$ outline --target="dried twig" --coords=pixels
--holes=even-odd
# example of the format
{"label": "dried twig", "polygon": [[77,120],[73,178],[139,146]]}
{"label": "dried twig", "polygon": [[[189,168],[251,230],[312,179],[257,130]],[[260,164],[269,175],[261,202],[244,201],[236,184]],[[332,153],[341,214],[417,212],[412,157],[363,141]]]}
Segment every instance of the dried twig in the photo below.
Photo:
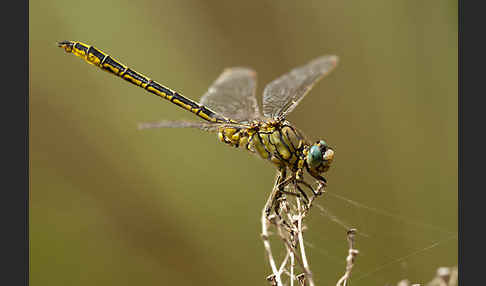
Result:
{"label": "dried twig", "polygon": [[267,279],[270,283],[271,285],[275,285],[279,286],[282,285],[279,272],[276,265],[275,260],[272,253],[270,244],[269,239],[269,223],[270,221],[275,219],[275,215],[267,217],[265,210],[264,210],[262,214],[261,222],[262,224],[262,238],[267,255],[273,274],[267,277]]}
{"label": "dried twig", "polygon": [[[286,178],[277,177],[277,182],[285,182],[285,186],[280,189],[275,187],[270,195],[262,212],[261,222],[262,224],[262,237],[265,249],[272,273],[267,278],[271,286],[283,286],[284,279],[288,276],[290,280],[290,286],[294,286],[294,281],[298,281],[299,285],[304,286],[313,286],[315,285],[305,249],[304,238],[303,234],[307,227],[304,224],[304,220],[309,213],[315,199],[323,193],[319,192],[314,193],[310,196],[304,195],[298,185],[298,181],[292,181],[292,177]],[[356,229],[350,229],[347,236],[349,247],[349,254],[347,258],[346,271],[337,284],[339,286],[345,286],[351,274],[351,270],[354,265],[354,260],[358,252],[354,247],[354,237],[356,233]],[[271,247],[270,236],[273,234],[280,238],[287,253],[282,261],[278,263],[273,255]],[[297,274],[295,269],[296,265],[300,266],[302,273]],[[272,233],[269,228],[275,228]]]}
{"label": "dried twig", "polygon": [[299,244],[299,247],[301,251],[301,256],[303,264],[303,267],[306,274],[306,277],[309,281],[310,285],[314,285],[313,279],[312,278],[312,274],[309,267],[309,263],[308,263],[304,245],[303,234],[303,226],[302,222],[307,213],[307,212],[310,208],[315,197],[312,197],[306,210],[303,210],[302,206],[299,200],[297,200],[297,206],[300,211],[300,215],[297,218],[297,232]]}
{"label": "dried twig", "polygon": [[436,277],[433,280],[426,284],[428,286],[456,286],[458,282],[458,268],[456,267],[441,267],[437,269]]}
{"label": "dried twig", "polygon": [[356,232],[356,229],[349,229],[347,233],[347,237],[349,248],[348,252],[348,256],[346,258],[346,269],[344,274],[339,280],[336,285],[339,286],[346,286],[350,278],[352,269],[353,268],[355,259],[358,254],[358,250],[354,248],[354,240]]}
{"label": "dried twig", "polygon": [[[309,211],[316,196],[312,195],[309,199],[300,197],[295,182],[287,184],[284,191],[280,190],[274,189],[268,200],[261,217],[263,242],[272,273],[267,279],[271,285],[283,286],[283,274],[287,275],[290,280],[290,285],[294,286],[294,281],[298,281],[300,285],[315,286],[305,250],[304,243],[303,233],[306,228],[303,221]],[[287,253],[284,259],[279,264],[273,255],[269,238],[271,234],[275,234],[282,241]],[[300,266],[303,273],[297,275],[295,269],[296,265]],[[273,232],[269,231],[271,227],[275,228]],[[272,209],[268,206],[274,206]]]}
{"label": "dried twig", "polygon": [[[436,276],[429,282],[424,285],[429,286],[457,286],[458,280],[458,270],[457,266],[453,267],[440,267],[437,269]],[[424,284],[412,283],[408,279],[404,279],[395,284],[398,286],[419,286]]]}

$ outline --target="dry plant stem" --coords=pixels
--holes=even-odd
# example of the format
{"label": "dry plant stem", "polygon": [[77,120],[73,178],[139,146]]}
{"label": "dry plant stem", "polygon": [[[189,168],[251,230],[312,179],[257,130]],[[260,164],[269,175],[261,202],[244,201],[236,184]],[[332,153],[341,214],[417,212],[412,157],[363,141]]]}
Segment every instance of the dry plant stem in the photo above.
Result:
{"label": "dry plant stem", "polygon": [[273,222],[278,218],[274,215],[270,215],[269,209],[271,210],[279,191],[278,185],[285,173],[283,172],[277,176],[276,181],[276,185],[273,189],[263,209],[261,218],[262,230],[262,237],[264,245],[265,251],[266,251],[269,263],[272,270],[272,275],[266,278],[272,285],[281,286],[283,285],[281,279],[281,273],[278,269],[273,256],[269,239],[270,234],[268,229],[271,222]]}
{"label": "dry plant stem", "polygon": [[267,277],[267,281],[269,281],[270,285],[273,286],[278,286],[277,282],[276,281],[275,276],[276,275],[272,274],[271,275]]}
{"label": "dry plant stem", "polygon": [[[282,239],[287,248],[287,251],[293,253],[295,258],[302,268],[306,271],[303,263],[297,254],[295,249],[288,240],[281,236]],[[309,275],[309,273],[307,273],[305,274]]]}
{"label": "dry plant stem", "polygon": [[[300,276],[298,280],[305,285],[314,286],[314,283],[305,252],[303,241],[303,225],[302,221],[305,216],[310,205],[304,208],[299,197],[295,197],[296,207],[292,208],[297,212],[293,214],[286,198],[280,201],[279,204],[280,214],[285,215],[282,217],[287,217],[288,222],[285,222],[283,218],[277,219],[277,216],[272,216],[271,222],[277,229],[278,234],[284,243],[287,251],[286,259],[283,261],[279,273],[276,273],[275,277],[279,277],[287,263],[287,257],[291,257],[292,262],[290,268],[291,285],[293,285],[295,277],[294,274],[295,262],[296,260],[304,271],[304,276]],[[300,248],[300,256],[297,252],[297,244]]]}
{"label": "dry plant stem", "polygon": [[354,238],[356,233],[356,229],[349,229],[347,233],[347,237],[349,246],[348,255],[346,259],[346,270],[344,274],[339,280],[336,285],[339,286],[346,286],[348,281],[350,278],[352,269],[354,265],[355,258],[359,252],[358,251],[357,249],[354,249]]}
{"label": "dry plant stem", "polygon": [[449,278],[449,285],[447,286],[456,286],[458,283],[458,268],[453,266],[451,274]]}
{"label": "dry plant stem", "polygon": [[294,254],[292,253],[290,253],[291,266],[290,271],[290,278],[291,276],[290,282],[290,286],[293,286],[294,284],[294,273],[295,261]]}
{"label": "dry plant stem", "polygon": [[261,219],[262,227],[262,237],[264,245],[267,255],[272,271],[273,275],[275,275],[275,282],[278,286],[282,285],[280,275],[278,270],[272,253],[270,244],[269,239],[269,235],[268,228],[269,222],[267,217],[266,208],[264,208]]}
{"label": "dry plant stem", "polygon": [[433,280],[426,284],[426,286],[457,286],[458,280],[458,268],[456,267],[441,267],[437,269],[436,277]]}
{"label": "dry plant stem", "polygon": [[[291,242],[290,243],[288,239],[285,235],[283,231],[283,224],[279,221],[273,220],[272,223],[276,226],[278,233],[280,237],[284,243],[286,247],[288,253],[292,253],[294,256],[294,257],[300,265],[303,269],[304,268],[304,264],[303,263],[300,259],[296,252],[295,248]],[[285,212],[287,208],[283,208]]]}
{"label": "dry plant stem", "polygon": [[[305,251],[303,236],[303,232],[302,221],[305,216],[307,213],[306,211],[302,211],[302,207],[298,198],[297,200],[297,207],[299,211],[300,214],[297,219],[298,231],[298,239],[301,252],[301,255],[303,264],[303,268],[306,273],[307,277],[308,280],[310,285],[313,286],[314,284],[312,277],[312,274],[310,270]],[[309,207],[308,205],[307,210],[309,210],[311,205],[314,198],[314,196],[310,199],[309,203]]]}
{"label": "dry plant stem", "polygon": [[[301,252],[301,256],[299,257],[296,252],[296,247],[287,240],[284,236],[281,231],[281,225],[277,225],[279,230],[279,234],[287,246],[288,251],[290,250],[295,256],[296,259],[304,271],[309,282],[309,286],[314,286],[314,284],[311,271],[310,271],[305,252],[304,244],[303,239],[303,234],[302,221],[306,213],[305,209],[303,212],[299,197],[296,198],[297,210],[298,214],[294,215],[295,218],[293,219],[291,214],[287,211],[287,215],[290,221],[292,226],[298,225],[296,230],[297,234],[297,238],[294,237],[294,240],[298,240]],[[307,207],[307,211],[309,209],[314,197],[312,197]]]}
{"label": "dry plant stem", "polygon": [[[297,279],[299,285],[315,286],[305,250],[303,234],[305,227],[303,221],[310,209],[316,197],[315,193],[308,197],[302,194],[302,190],[297,187],[298,182],[293,176],[286,177],[285,173],[280,173],[277,177],[275,186],[267,201],[263,210],[261,219],[262,227],[262,237],[266,253],[272,272],[267,278],[271,285],[283,286],[282,274],[287,274],[290,278],[290,286],[294,286]],[[282,261],[278,262],[273,255],[271,248],[270,235],[277,235],[284,244],[286,255]],[[297,275],[294,268],[297,263],[304,272]],[[277,229],[270,231],[272,226]]]}
{"label": "dry plant stem", "polygon": [[303,273],[299,275],[298,274],[297,278],[301,286],[307,286],[305,278],[305,274]]}
{"label": "dry plant stem", "polygon": [[284,271],[285,269],[285,265],[286,266],[291,253],[289,252],[288,251],[282,263],[278,272],[280,276]]}

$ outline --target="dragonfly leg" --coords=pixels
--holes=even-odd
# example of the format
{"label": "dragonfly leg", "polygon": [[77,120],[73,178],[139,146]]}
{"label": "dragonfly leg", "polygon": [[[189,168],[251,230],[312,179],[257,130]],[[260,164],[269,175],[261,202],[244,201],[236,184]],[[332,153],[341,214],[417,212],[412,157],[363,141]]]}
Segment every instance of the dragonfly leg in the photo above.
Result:
{"label": "dragonfly leg", "polygon": [[307,204],[309,201],[309,200],[307,196],[303,190],[297,185],[295,185],[296,189],[299,191],[298,193],[290,191],[281,190],[280,193],[283,194],[295,196],[295,197],[300,198],[306,202]]}
{"label": "dragonfly leg", "polygon": [[[304,201],[304,206],[307,206],[309,203],[310,202],[307,195],[303,189],[297,184],[299,183],[294,182],[294,188],[297,189],[298,192],[294,192],[290,191],[281,190],[280,193],[294,196]],[[277,211],[277,205],[276,207],[276,213]],[[278,215],[280,214],[278,213],[277,213]]]}
{"label": "dragonfly leg", "polygon": [[[276,187],[277,191],[276,196],[274,200],[274,202],[276,202],[281,198],[283,194],[288,194],[297,195],[296,193],[285,191],[285,187],[289,185],[291,183],[295,182],[295,177],[293,176],[291,176],[280,182]],[[276,204],[275,206],[275,210],[276,214],[280,216],[278,208],[279,208],[279,204]]]}
{"label": "dragonfly leg", "polygon": [[327,180],[323,177],[319,175],[314,175],[312,176],[318,180],[318,186],[317,191],[316,191],[318,195],[322,194],[323,192],[324,187],[328,186],[327,185]]}
{"label": "dragonfly leg", "polygon": [[304,199],[306,204],[310,203],[309,202],[309,200],[306,194],[302,188],[296,183],[295,185],[297,189],[300,193],[301,194],[303,199]]}
{"label": "dragonfly leg", "polygon": [[281,190],[284,190],[281,186],[282,183],[286,181],[285,179],[287,175],[286,169],[282,168],[283,169],[280,169],[276,179],[275,182],[274,186],[270,195],[264,207],[264,212],[267,218],[270,214],[273,206],[275,202],[281,195]]}
{"label": "dragonfly leg", "polygon": [[322,188],[325,186],[323,185],[322,185],[321,181],[319,181],[319,185],[316,190],[308,183],[303,180],[297,180],[296,182],[305,186],[310,189],[315,196],[321,195],[322,193]]}
{"label": "dragonfly leg", "polygon": [[292,175],[291,177],[290,177],[283,181],[279,184],[277,185],[277,189],[281,191],[284,190],[285,187],[296,180],[295,179]]}

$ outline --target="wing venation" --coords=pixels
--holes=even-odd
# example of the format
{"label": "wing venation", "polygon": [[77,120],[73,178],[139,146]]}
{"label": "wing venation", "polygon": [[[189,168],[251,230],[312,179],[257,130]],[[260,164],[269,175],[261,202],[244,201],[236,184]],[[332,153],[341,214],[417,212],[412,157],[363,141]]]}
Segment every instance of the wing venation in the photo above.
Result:
{"label": "wing venation", "polygon": [[313,85],[334,69],[338,62],[338,57],[333,55],[328,55],[326,56],[322,56],[311,61],[305,65],[296,68],[278,78],[271,82],[265,87],[263,95],[263,113],[265,117],[275,118],[284,117],[294,109],[303,98],[311,89]]}
{"label": "wing venation", "polygon": [[206,93],[199,99],[201,104],[226,117],[238,121],[246,121],[259,118],[261,117],[255,94],[256,86],[256,72],[251,69],[242,67],[227,68],[210,87]]}

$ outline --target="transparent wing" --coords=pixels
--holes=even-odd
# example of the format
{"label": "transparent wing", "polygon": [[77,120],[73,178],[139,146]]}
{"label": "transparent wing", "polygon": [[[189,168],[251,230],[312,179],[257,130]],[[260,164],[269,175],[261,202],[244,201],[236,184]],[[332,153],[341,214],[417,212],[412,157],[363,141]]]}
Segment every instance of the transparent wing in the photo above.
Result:
{"label": "transparent wing", "polygon": [[259,118],[261,117],[255,94],[256,84],[256,72],[248,68],[238,67],[226,69],[210,87],[208,91],[201,97],[200,102],[203,105],[216,112],[228,118],[239,121],[244,121]]}
{"label": "transparent wing", "polygon": [[267,85],[264,90],[263,97],[263,110],[264,116],[272,118],[284,117],[293,110],[312,87],[312,86],[326,75],[337,65],[338,57],[333,55],[326,55],[313,60],[305,65],[296,68],[276,79]]}
{"label": "transparent wing", "polygon": [[138,128],[139,130],[143,129],[162,128],[193,128],[200,129],[206,131],[216,131],[221,124],[210,123],[204,122],[197,122],[179,120],[177,121],[162,120],[164,121],[152,122],[147,122],[139,123]]}

